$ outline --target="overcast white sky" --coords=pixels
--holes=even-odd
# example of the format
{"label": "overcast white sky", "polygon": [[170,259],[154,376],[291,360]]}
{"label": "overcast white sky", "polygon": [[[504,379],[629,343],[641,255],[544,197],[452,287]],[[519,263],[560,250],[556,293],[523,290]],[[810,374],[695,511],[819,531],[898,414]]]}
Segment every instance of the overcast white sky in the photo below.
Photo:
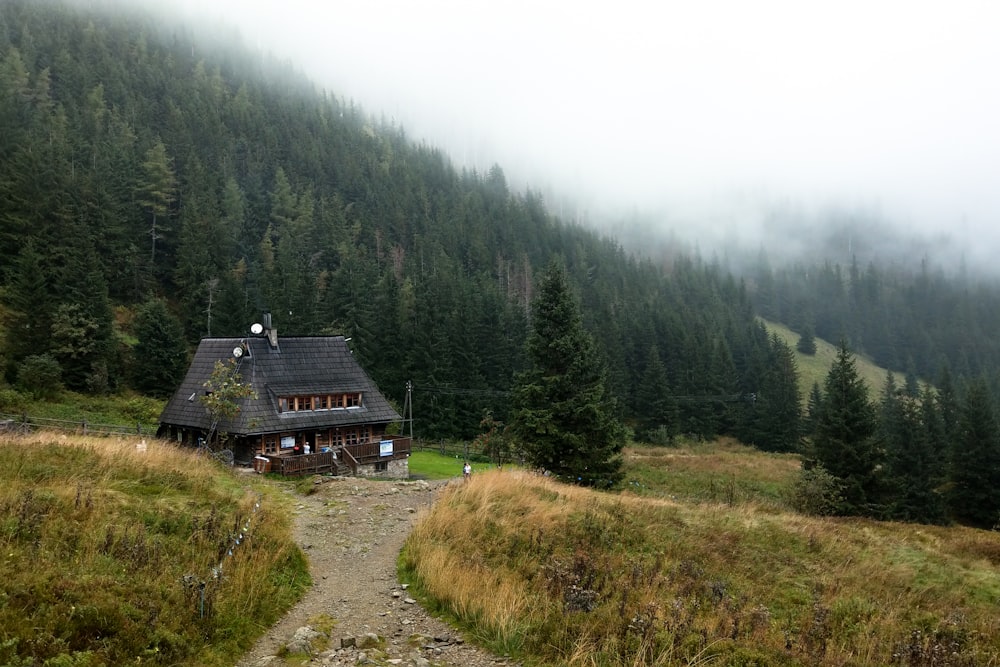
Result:
{"label": "overcast white sky", "polygon": [[445,148],[457,164],[502,165],[513,187],[586,194],[588,207],[606,204],[670,211],[692,204],[729,209],[756,198],[877,208],[901,224],[952,230],[1000,228],[1000,4],[994,0],[670,0],[568,1],[524,0],[281,0],[183,0],[190,11],[239,24],[248,42],[290,59],[332,92],[402,124],[410,136]]}

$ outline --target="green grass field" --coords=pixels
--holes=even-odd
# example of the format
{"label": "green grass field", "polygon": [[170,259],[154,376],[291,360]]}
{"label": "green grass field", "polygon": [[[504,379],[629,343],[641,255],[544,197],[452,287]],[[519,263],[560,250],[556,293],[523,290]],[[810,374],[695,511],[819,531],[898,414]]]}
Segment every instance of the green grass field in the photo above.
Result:
{"label": "green grass field", "polygon": [[[837,345],[818,338],[815,339],[817,351],[815,355],[806,355],[795,350],[800,336],[784,325],[761,319],[769,333],[777,334],[794,352],[798,371],[799,387],[804,404],[815,382],[822,389],[831,366],[837,355]],[[887,370],[875,364],[866,357],[855,354],[856,365],[860,376],[869,388],[869,398],[877,398],[885,383]],[[897,372],[897,383],[903,380]]]}
{"label": "green grass field", "polygon": [[[464,463],[464,459],[450,455],[443,455],[433,450],[416,450],[411,453],[409,460],[409,469],[411,478],[433,480],[447,479],[461,476]],[[492,464],[479,461],[471,460],[473,474],[493,468]]]}

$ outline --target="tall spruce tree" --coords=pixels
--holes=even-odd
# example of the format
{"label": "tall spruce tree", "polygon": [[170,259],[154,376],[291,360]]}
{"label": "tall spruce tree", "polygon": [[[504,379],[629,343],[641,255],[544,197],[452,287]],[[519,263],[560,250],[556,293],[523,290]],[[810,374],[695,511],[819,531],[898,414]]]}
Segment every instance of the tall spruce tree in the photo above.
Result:
{"label": "tall spruce tree", "polygon": [[807,397],[806,410],[802,425],[802,435],[809,438],[814,434],[819,415],[822,409],[822,394],[818,382],[814,382]]}
{"label": "tall spruce tree", "polygon": [[187,350],[182,324],[169,310],[164,299],[154,298],[142,305],[136,315],[135,332],[138,341],[135,347],[135,357],[132,369],[132,387],[147,395],[164,398],[170,396],[183,379],[187,366]]}
{"label": "tall spruce tree", "polygon": [[21,254],[11,262],[9,281],[5,290],[0,291],[0,298],[7,311],[3,331],[3,352],[9,367],[4,370],[9,381],[13,381],[16,374],[16,364],[29,356],[47,353],[51,347],[51,329],[52,309],[49,282],[43,256],[36,248],[34,242],[30,241],[24,245]]}
{"label": "tall spruce tree", "polygon": [[942,480],[940,461],[935,452],[936,443],[933,438],[934,426],[924,419],[933,419],[932,408],[933,396],[925,394],[922,401],[918,401],[896,385],[894,375],[889,371],[883,390],[880,425],[886,452],[886,471],[884,489],[886,493],[887,517],[897,520],[937,524],[944,523],[946,519],[945,503],[937,488]]}
{"label": "tall spruce tree", "polygon": [[549,471],[567,481],[589,486],[609,486],[620,480],[620,453],[624,445],[625,429],[614,413],[614,402],[607,391],[604,366],[597,355],[594,341],[583,327],[579,305],[572,294],[565,269],[559,261],[552,261],[542,279],[532,309],[532,328],[527,345],[531,368],[518,376],[512,399],[512,425],[532,465]]}
{"label": "tall spruce tree", "polygon": [[868,390],[857,370],[854,358],[846,342],[841,340],[836,357],[826,378],[822,406],[816,422],[814,437],[814,450],[816,462],[843,483],[843,498],[838,509],[838,514],[871,516],[879,514],[878,472],[881,461],[880,451],[876,444],[877,419],[874,407],[869,399]]}
{"label": "tall spruce tree", "polygon": [[957,519],[982,527],[989,528],[1000,522],[1000,431],[992,395],[985,380],[980,377],[970,382],[964,396],[959,419],[959,436],[954,446],[952,466],[952,486],[949,500],[952,513]]}
{"label": "tall spruce tree", "polygon": [[640,416],[638,422],[642,431],[639,435],[657,444],[666,444],[677,432],[677,407],[672,397],[666,370],[656,347],[651,345],[647,357],[646,365],[636,392],[636,411]]}
{"label": "tall spruce tree", "polygon": [[775,334],[771,334],[769,345],[766,370],[763,376],[759,391],[749,399],[757,416],[755,442],[760,448],[770,451],[794,451],[798,449],[801,436],[802,422],[801,397],[798,390],[797,373],[794,353],[786,343]]}

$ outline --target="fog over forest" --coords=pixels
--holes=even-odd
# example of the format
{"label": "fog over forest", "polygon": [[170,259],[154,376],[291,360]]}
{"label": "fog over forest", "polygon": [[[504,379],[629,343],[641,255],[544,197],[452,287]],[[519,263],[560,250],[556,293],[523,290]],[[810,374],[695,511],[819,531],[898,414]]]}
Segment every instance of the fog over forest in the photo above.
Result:
{"label": "fog over forest", "polygon": [[[540,190],[553,210],[566,218],[618,229],[629,224],[695,241],[702,250],[765,245],[774,256],[815,246],[801,229],[842,221],[861,230],[886,227],[918,237],[914,249],[933,248],[938,260],[987,265],[1000,246],[1000,131],[1000,80],[993,71],[1000,58],[1000,5],[974,0],[946,4],[851,1],[822,6],[785,0],[646,3],[634,0],[583,7],[575,3],[481,2],[378,0],[366,2],[183,0],[177,10],[203,25],[236,25],[248,44],[293,62],[322,86],[380,118],[403,126],[410,137],[445,149],[457,165],[484,170],[498,162],[513,188]],[[900,252],[900,242],[891,238],[887,252]]]}

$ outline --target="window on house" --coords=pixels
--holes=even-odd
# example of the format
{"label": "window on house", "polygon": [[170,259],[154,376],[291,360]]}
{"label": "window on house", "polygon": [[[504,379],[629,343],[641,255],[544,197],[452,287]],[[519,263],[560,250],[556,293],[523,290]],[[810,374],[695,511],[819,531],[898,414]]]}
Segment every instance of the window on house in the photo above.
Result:
{"label": "window on house", "polygon": [[346,407],[359,407],[361,404],[361,393],[354,393],[345,395],[345,399]]}
{"label": "window on house", "polygon": [[375,472],[388,472],[388,461],[379,461],[374,464],[374,468]]}
{"label": "window on house", "polygon": [[330,397],[327,395],[315,396],[315,403],[316,409],[321,410],[325,410],[329,409],[330,405]]}
{"label": "window on house", "polygon": [[279,397],[278,402],[279,408],[279,412],[285,412],[289,410],[289,399],[284,397]]}
{"label": "window on house", "polygon": [[265,437],[264,444],[264,454],[277,454],[278,450],[277,439],[273,436]]}
{"label": "window on house", "polygon": [[312,397],[308,396],[300,396],[296,398],[296,410],[302,411],[305,410],[312,410]]}

